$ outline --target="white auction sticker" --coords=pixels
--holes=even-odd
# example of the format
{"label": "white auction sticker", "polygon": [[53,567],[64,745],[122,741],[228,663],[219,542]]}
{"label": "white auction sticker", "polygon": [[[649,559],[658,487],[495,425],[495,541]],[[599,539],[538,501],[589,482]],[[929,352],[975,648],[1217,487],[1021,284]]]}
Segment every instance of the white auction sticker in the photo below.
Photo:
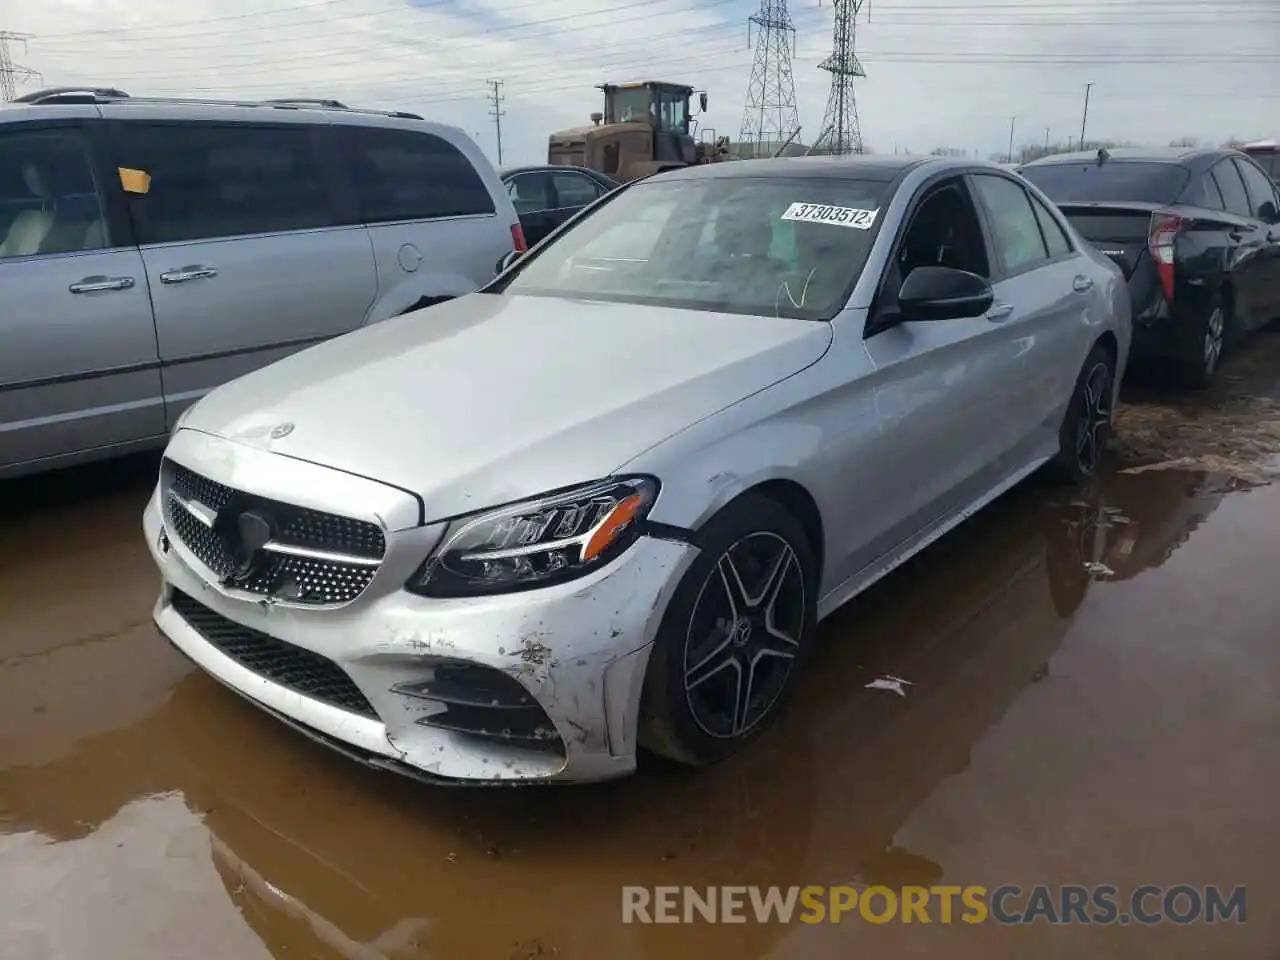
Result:
{"label": "white auction sticker", "polygon": [[821,223],[864,230],[871,229],[879,211],[820,204],[796,202],[791,204],[782,215],[780,219],[793,221]]}

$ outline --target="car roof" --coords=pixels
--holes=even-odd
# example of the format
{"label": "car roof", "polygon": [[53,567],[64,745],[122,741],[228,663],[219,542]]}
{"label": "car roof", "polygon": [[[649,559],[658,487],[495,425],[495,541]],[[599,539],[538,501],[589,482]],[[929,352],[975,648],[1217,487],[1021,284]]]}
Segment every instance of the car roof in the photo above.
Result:
{"label": "car roof", "polygon": [[1245,144],[1240,148],[1244,151],[1258,150],[1263,151],[1272,150],[1280,150],[1280,138],[1273,138],[1255,141]]}
{"label": "car roof", "polygon": [[612,178],[586,167],[574,165],[556,164],[531,164],[529,165],[507,166],[498,167],[497,171],[500,177],[505,177],[516,174],[534,172],[561,172],[566,171],[583,173],[597,178],[608,179]]}
{"label": "car roof", "polygon": [[959,158],[860,154],[844,156],[807,156],[736,160],[694,165],[661,173],[663,181],[678,179],[709,179],[751,177],[769,178],[844,179],[892,182],[907,172],[918,167],[931,166],[940,169],[951,167],[958,168],[987,167],[999,169],[995,164]]}
{"label": "car roof", "polygon": [[[1218,147],[1170,147],[1164,148],[1119,147],[1106,149],[1107,162],[1131,162],[1181,164],[1194,160],[1224,156],[1232,152]],[[1022,165],[1023,168],[1064,164],[1097,163],[1100,150],[1090,150],[1047,155]]]}

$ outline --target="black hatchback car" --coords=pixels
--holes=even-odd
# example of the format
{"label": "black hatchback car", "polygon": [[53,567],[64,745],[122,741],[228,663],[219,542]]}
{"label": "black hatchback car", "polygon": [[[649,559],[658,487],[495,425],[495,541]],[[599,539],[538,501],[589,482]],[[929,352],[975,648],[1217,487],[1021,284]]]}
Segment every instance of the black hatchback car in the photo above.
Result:
{"label": "black hatchback car", "polygon": [[547,166],[526,166],[500,169],[498,173],[506,186],[520,221],[526,241],[531,247],[584,207],[620,185],[606,175],[582,167],[551,165]]}
{"label": "black hatchback car", "polygon": [[1206,387],[1213,381],[1223,354],[1235,338],[1280,316],[1280,192],[1260,167],[1242,152],[1220,149],[1148,151],[1119,149],[1049,156],[1021,166],[1018,171],[1052,199],[1082,235],[1120,265],[1128,281],[1133,305],[1132,370],[1145,366],[1191,387]]}

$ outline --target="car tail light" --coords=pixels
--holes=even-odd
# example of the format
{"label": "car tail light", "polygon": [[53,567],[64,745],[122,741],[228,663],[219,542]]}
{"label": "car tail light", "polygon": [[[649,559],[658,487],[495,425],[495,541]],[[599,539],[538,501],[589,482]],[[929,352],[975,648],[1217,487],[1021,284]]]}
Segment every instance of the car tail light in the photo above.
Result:
{"label": "car tail light", "polygon": [[1162,212],[1152,214],[1149,232],[1149,250],[1157,266],[1162,287],[1167,301],[1172,304],[1174,297],[1175,241],[1177,236],[1187,226],[1187,220],[1175,214]]}
{"label": "car tail light", "polygon": [[518,223],[511,225],[511,233],[514,249],[518,253],[525,253],[529,249],[523,231],[522,226]]}

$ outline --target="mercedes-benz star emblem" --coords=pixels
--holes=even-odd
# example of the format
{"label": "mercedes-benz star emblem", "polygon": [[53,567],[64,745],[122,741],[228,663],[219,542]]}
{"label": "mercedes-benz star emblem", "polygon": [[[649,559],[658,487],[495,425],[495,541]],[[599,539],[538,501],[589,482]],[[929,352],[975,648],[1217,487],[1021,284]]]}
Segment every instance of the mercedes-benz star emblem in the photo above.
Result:
{"label": "mercedes-benz star emblem", "polygon": [[294,423],[286,422],[273,427],[269,435],[273,439],[280,439],[292,433],[295,427]]}

